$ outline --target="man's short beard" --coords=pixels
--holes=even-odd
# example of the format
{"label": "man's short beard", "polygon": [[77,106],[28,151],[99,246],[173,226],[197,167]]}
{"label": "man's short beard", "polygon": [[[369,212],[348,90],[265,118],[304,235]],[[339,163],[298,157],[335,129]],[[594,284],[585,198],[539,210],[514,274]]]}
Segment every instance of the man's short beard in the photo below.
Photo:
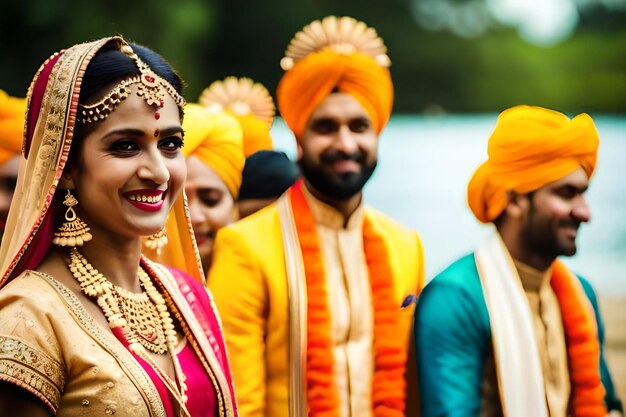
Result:
{"label": "man's short beard", "polygon": [[324,162],[320,163],[315,163],[304,154],[298,162],[303,176],[316,191],[329,198],[337,200],[347,200],[360,192],[371,176],[376,168],[377,162],[367,163],[364,157],[356,156],[347,156],[342,159],[348,159],[358,161],[363,169],[359,172],[350,172],[342,174],[332,173],[321,166]]}
{"label": "man's short beard", "polygon": [[[529,203],[528,222],[521,232],[524,241],[527,247],[531,249],[534,253],[547,259],[555,259],[559,256],[573,256],[576,252],[576,245],[566,245],[559,241],[556,230],[553,230],[546,221],[542,222],[541,216],[538,212],[534,202],[532,192],[529,195]],[[559,221],[557,226],[560,228],[567,226],[578,229],[581,223],[573,219],[565,219]]]}

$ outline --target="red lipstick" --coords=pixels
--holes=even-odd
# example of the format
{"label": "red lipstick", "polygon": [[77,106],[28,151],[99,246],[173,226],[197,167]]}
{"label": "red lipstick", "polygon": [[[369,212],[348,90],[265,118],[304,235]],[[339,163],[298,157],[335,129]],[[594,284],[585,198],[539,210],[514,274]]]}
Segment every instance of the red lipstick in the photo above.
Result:
{"label": "red lipstick", "polygon": [[165,190],[149,189],[143,189],[141,190],[133,190],[122,194],[130,204],[144,211],[151,212],[155,212],[160,210],[164,203]]}

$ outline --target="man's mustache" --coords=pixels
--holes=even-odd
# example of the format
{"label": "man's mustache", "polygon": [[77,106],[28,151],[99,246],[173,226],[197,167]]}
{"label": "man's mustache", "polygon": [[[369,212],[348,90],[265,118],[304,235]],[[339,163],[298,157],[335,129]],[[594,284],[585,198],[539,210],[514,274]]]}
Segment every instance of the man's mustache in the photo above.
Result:
{"label": "man's mustache", "polygon": [[326,163],[331,163],[341,161],[354,161],[358,163],[363,163],[365,160],[365,154],[362,152],[356,152],[349,154],[345,152],[341,151],[333,151],[329,152],[326,152],[322,154],[320,158],[321,162]]}
{"label": "man's mustache", "polygon": [[569,220],[564,220],[561,222],[561,226],[571,228],[578,230],[581,224],[581,222],[573,219],[567,219]]}

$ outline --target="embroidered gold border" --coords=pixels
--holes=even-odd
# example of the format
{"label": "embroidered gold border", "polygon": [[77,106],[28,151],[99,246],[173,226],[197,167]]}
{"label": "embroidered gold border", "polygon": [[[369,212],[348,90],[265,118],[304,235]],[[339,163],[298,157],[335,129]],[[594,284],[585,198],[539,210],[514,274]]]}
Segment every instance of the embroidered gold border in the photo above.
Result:
{"label": "embroidered gold border", "polygon": [[277,202],[280,220],[284,251],[288,290],[289,326],[289,405],[290,415],[297,416],[304,416],[308,414],[307,408],[306,383],[305,372],[307,364],[306,360],[307,348],[307,333],[306,329],[307,317],[307,296],[305,288],[306,282],[299,242],[291,206],[286,193]]}
{"label": "embroidered gold border", "polygon": [[[9,244],[0,252],[4,254],[13,253],[12,257],[5,257],[3,263],[3,275],[0,279],[0,287],[4,284],[22,258],[39,229],[52,202],[58,182],[68,157],[74,129],[76,109],[83,74],[92,57],[107,43],[116,40],[122,42],[122,37],[101,39],[100,41],[76,45],[64,51],[51,70],[46,86],[29,153],[24,179],[30,181],[28,187],[21,187],[25,192],[14,197],[14,205],[19,201],[23,207],[22,200],[33,202],[24,213],[11,214],[6,226],[19,222],[21,229],[14,230],[16,243],[19,239],[19,248],[14,244]],[[29,88],[27,116],[29,111],[35,79]],[[35,137],[40,137],[40,141],[35,141]],[[47,62],[58,54],[54,54]],[[39,76],[43,66],[38,71]]]}
{"label": "embroidered gold border", "polygon": [[0,379],[13,383],[25,389],[38,397],[55,413],[60,403],[61,393],[65,385],[67,376],[64,367],[55,360],[39,350],[32,347],[25,342],[18,339],[6,336],[0,336]]}
{"label": "embroidered gold border", "polygon": [[[184,297],[180,291],[172,274],[162,265],[150,261],[146,260],[153,270],[161,272],[157,276],[158,281],[167,291],[184,319],[186,324],[192,333],[193,339],[190,340],[192,345],[196,349],[205,368],[215,388],[218,401],[218,409],[220,417],[234,417],[234,411],[233,407],[235,402],[231,395],[230,387],[219,362],[202,329],[195,318],[195,316],[189,305],[185,302],[180,302]],[[206,362],[201,359],[206,357]]]}

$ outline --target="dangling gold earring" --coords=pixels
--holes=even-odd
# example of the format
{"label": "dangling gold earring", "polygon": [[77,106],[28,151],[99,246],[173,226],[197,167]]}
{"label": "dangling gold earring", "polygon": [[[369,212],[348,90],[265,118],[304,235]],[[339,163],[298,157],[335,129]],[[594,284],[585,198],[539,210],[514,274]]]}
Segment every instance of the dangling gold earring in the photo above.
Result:
{"label": "dangling gold earring", "polygon": [[90,241],[93,236],[89,233],[90,229],[76,214],[73,208],[79,203],[68,188],[63,204],[68,207],[65,213],[65,221],[59,229],[59,231],[54,233],[53,244],[60,246],[69,246],[67,247],[83,246],[84,242]]}
{"label": "dangling gold earring", "polygon": [[155,251],[159,256],[161,251],[161,250],[168,242],[167,232],[165,226],[160,231],[147,237],[144,243],[146,247],[150,249]]}

